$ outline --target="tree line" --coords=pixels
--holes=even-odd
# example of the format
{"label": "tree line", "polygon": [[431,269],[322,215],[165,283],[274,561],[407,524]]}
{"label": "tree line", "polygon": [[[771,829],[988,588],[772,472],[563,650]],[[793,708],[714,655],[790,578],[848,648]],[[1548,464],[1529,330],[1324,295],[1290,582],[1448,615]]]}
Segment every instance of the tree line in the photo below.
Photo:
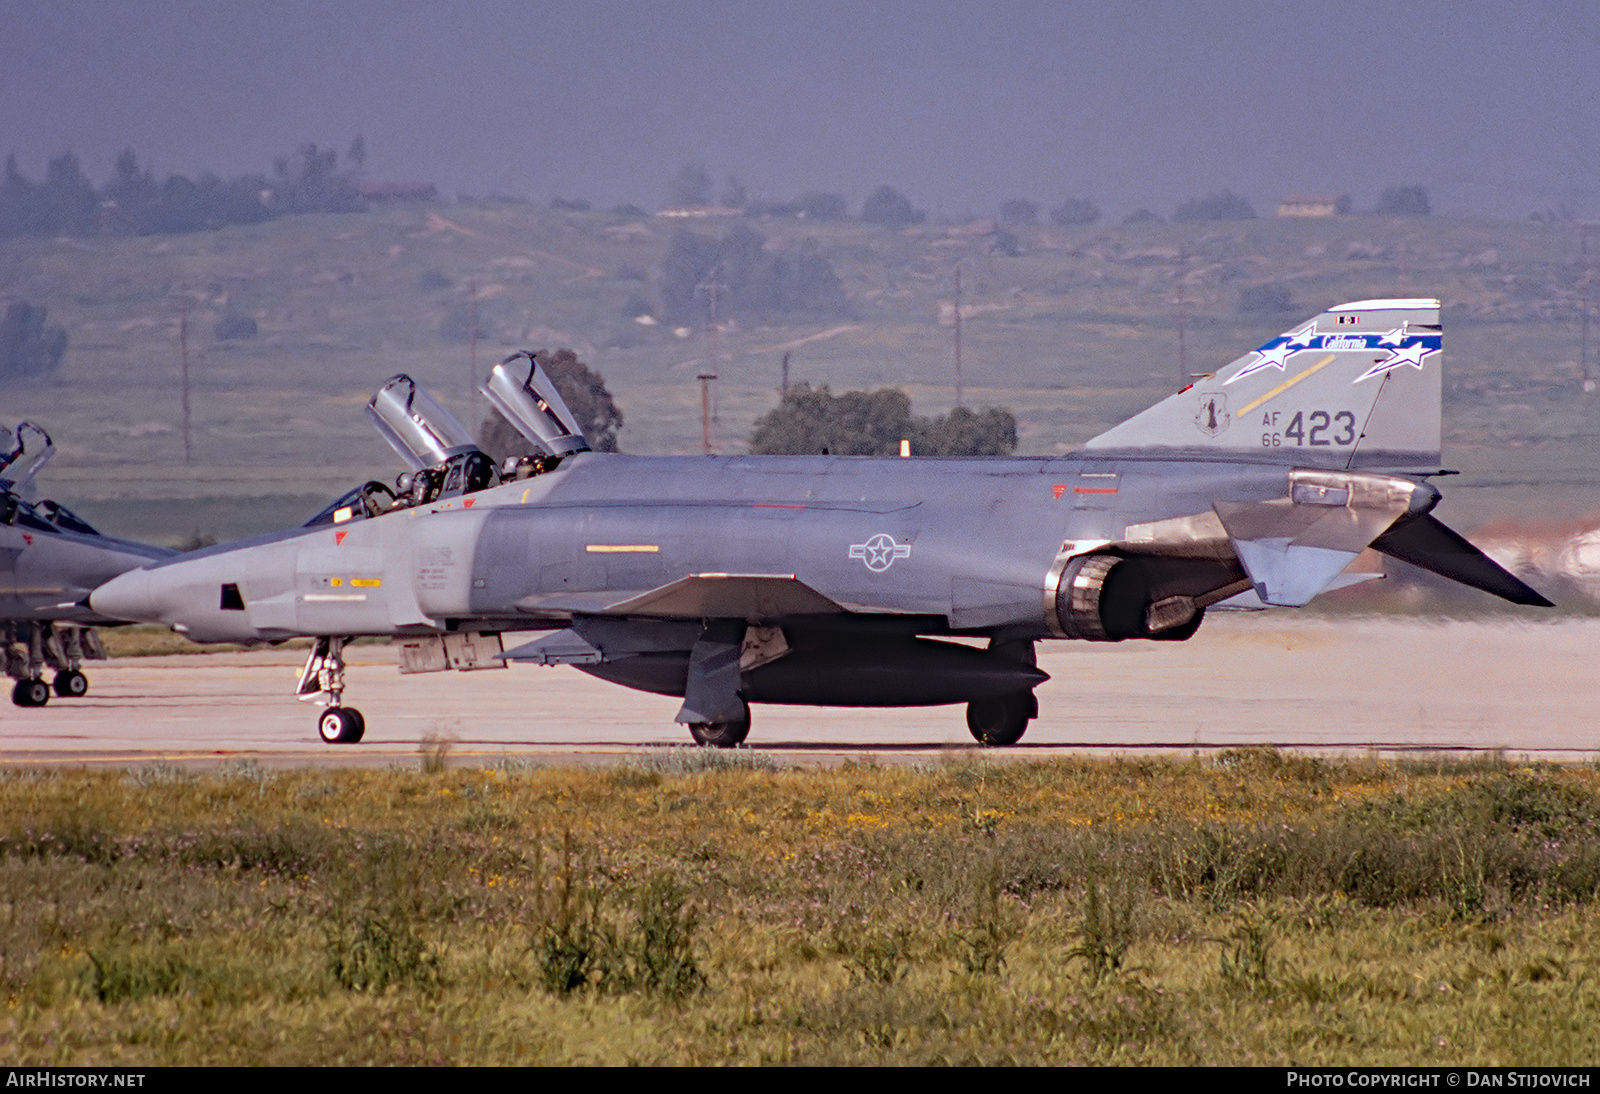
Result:
{"label": "tree line", "polygon": [[[913,416],[908,395],[893,387],[833,394],[826,385],[815,388],[803,383],[787,389],[778,406],[755,422],[749,445],[751,454],[899,456],[902,440],[909,441],[913,456],[1006,456],[1014,451],[1018,442],[1016,418],[1004,407],[956,408],[941,417]],[[600,373],[581,361],[572,349],[536,353],[541,368],[546,370],[577,421],[577,425],[595,451],[615,452],[623,417]],[[495,457],[536,454],[534,447],[495,410],[491,410],[478,428],[482,448]]]}
{"label": "tree line", "polygon": [[30,179],[19,168],[14,154],[8,156],[0,189],[0,238],[39,236],[139,235],[179,233],[261,222],[285,215],[322,212],[358,212],[367,208],[354,180],[365,158],[364,144],[358,136],[346,154],[346,166],[342,169],[336,149],[305,144],[294,157],[278,157],[271,174],[246,174],[227,181],[208,171],[194,178],[173,173],[160,182],[129,147],[118,156],[112,177],[98,188],[88,179],[77,157],[69,152],[49,160],[43,180]]}
{"label": "tree line", "polygon": [[[811,190],[790,201],[755,200],[738,177],[730,174],[719,192],[704,165],[687,164],[674,176],[668,194],[674,205],[693,207],[715,205],[738,210],[751,217],[785,217],[826,222],[849,220],[849,206],[842,194]],[[1046,211],[1037,203],[1019,196],[1001,201],[996,219],[1002,227],[1025,227],[1041,223],[1042,213],[1056,226],[1088,226],[1099,222],[1103,212],[1087,197],[1069,196]],[[889,184],[882,184],[865,198],[857,215],[857,220],[896,229],[926,223],[926,211],[916,206],[909,197]],[[1257,213],[1248,199],[1227,190],[1197,196],[1176,205],[1169,219],[1174,222],[1220,221],[1257,219]],[[1386,187],[1370,210],[1373,214],[1390,216],[1427,215],[1431,212],[1427,189],[1415,183]],[[1123,219],[1124,225],[1163,221],[1163,217],[1142,207]],[[1337,214],[1348,215],[1356,212],[1352,199],[1346,193],[1335,200]],[[570,208],[579,203],[558,200],[552,207]]]}
{"label": "tree line", "polygon": [[790,387],[782,396],[779,406],[755,422],[749,450],[754,454],[899,456],[902,440],[909,441],[913,456],[1004,456],[1014,452],[1018,441],[1015,417],[1005,408],[987,407],[977,411],[961,406],[940,417],[913,416],[908,395],[896,388],[881,388],[875,391],[849,391],[834,396],[826,385],[816,388],[804,383]]}

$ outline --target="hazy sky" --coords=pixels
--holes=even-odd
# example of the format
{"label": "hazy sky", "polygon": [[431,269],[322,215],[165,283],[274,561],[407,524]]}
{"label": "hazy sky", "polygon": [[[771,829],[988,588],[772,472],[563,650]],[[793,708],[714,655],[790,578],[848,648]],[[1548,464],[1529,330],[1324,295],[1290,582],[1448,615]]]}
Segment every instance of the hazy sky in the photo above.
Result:
{"label": "hazy sky", "polygon": [[1069,195],[1092,195],[1114,218],[1143,205],[1165,214],[1188,197],[1229,187],[1266,212],[1284,193],[1351,194],[1360,208],[1391,183],[1424,183],[1438,212],[1518,217],[1565,203],[1581,216],[1600,217],[1600,5],[1593,0],[1143,0],[1139,2],[739,2],[287,0],[0,0],[0,153],[14,152],[24,173],[40,179],[50,156],[73,150],[98,184],[128,145],[159,175],[261,171],[309,140],[343,149],[363,134],[370,178],[435,182],[445,195],[495,193],[660,207],[683,163],[702,162],[718,181],[735,172],[756,197],[787,198],[809,189],[841,191],[856,205],[879,183],[890,182],[934,213],[993,212],[1002,199],[1023,195],[1047,208]]}

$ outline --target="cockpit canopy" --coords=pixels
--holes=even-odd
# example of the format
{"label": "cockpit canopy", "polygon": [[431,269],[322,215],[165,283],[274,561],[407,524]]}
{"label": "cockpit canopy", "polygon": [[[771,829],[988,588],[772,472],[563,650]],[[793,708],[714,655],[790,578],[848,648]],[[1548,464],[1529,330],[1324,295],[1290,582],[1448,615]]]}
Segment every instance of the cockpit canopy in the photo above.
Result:
{"label": "cockpit canopy", "polygon": [[523,350],[495,366],[481,390],[494,406],[545,455],[509,458],[502,470],[477,446],[467,428],[409,376],[400,373],[388,379],[369,401],[366,410],[375,427],[410,469],[398,479],[394,490],[372,481],[341,496],[308,521],[305,528],[365,519],[392,510],[477,492],[513,478],[520,479],[553,469],[564,457],[590,448],[547,372],[540,370],[533,355]]}
{"label": "cockpit canopy", "polygon": [[549,456],[558,458],[590,449],[577,424],[576,419],[559,394],[548,372],[540,369],[533,354],[521,350],[494,367],[480,391],[521,434]]}
{"label": "cockpit canopy", "polygon": [[406,374],[397,374],[389,379],[369,401],[367,411],[377,429],[413,472],[448,464],[453,457],[479,450],[469,431],[446,409]]}
{"label": "cockpit canopy", "polygon": [[48,434],[34,423],[23,421],[16,427],[14,447],[0,459],[0,488],[19,495],[30,495],[35,479],[40,471],[54,454],[53,444]]}
{"label": "cockpit canopy", "polygon": [[4,489],[0,489],[0,524],[47,532],[65,531],[88,536],[101,536],[99,532],[65,507],[48,499],[31,503]]}
{"label": "cockpit canopy", "polygon": [[[99,532],[65,507],[51,500],[38,498],[35,481],[39,472],[54,454],[52,440],[42,428],[24,420],[16,427],[13,446],[0,456],[0,524],[19,526],[38,531],[65,531],[87,536],[100,536]],[[8,436],[13,431],[0,430]]]}

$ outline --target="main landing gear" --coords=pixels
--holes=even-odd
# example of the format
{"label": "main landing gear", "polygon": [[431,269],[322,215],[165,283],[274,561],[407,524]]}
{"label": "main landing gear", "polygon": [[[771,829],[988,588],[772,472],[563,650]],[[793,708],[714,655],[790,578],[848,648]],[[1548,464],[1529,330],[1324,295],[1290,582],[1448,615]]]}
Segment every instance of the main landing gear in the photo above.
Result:
{"label": "main landing gear", "polygon": [[689,722],[690,733],[696,744],[707,747],[732,748],[744,742],[749,732],[751,723],[748,703],[738,700],[743,710],[742,717],[733,720],[714,722]]}
{"label": "main landing gear", "polygon": [[1010,746],[1022,738],[1031,719],[1037,716],[1039,710],[1034,692],[1028,691],[998,698],[971,702],[967,708],[967,724],[972,735],[979,744],[987,746]]}
{"label": "main landing gear", "polygon": [[365,727],[364,718],[357,709],[341,705],[344,688],[345,663],[341,654],[347,637],[316,637],[297,686],[297,697],[304,701],[319,702],[326,707],[318,721],[318,732],[323,741],[330,744],[357,743],[363,738]]}
{"label": "main landing gear", "polygon": [[[53,689],[55,695],[65,698],[80,698],[88,692],[88,680],[79,666],[85,659],[104,660],[107,655],[94,630],[73,624],[61,623],[12,622],[3,626],[5,672],[16,680],[12,693],[12,701],[20,707],[39,707],[47,704]],[[52,686],[44,681],[43,672],[46,667],[56,670]]]}
{"label": "main landing gear", "polygon": [[[966,716],[969,730],[978,744],[991,747],[1002,747],[1016,744],[1023,736],[1030,722],[1038,714],[1037,697],[1030,691],[993,699],[968,703]],[[712,722],[697,721],[687,724],[695,744],[707,747],[734,748],[745,741],[751,726],[748,704],[740,700],[742,716],[731,720]]]}

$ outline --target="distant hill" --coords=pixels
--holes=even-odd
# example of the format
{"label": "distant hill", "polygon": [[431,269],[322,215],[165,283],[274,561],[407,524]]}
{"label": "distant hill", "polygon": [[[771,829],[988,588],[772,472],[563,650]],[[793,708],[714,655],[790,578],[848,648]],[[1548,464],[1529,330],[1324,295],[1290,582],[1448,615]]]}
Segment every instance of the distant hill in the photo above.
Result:
{"label": "distant hill", "polygon": [[[62,453],[50,470],[66,497],[237,497],[324,492],[355,478],[398,471],[361,413],[362,400],[393,372],[409,371],[471,422],[483,417],[467,393],[495,359],[524,346],[570,347],[602,374],[626,417],[621,448],[649,454],[699,450],[699,374],[717,351],[718,448],[740,451],[756,418],[774,407],[785,353],[791,380],[848,388],[903,387],[920,416],[946,413],[953,397],[954,271],[960,264],[964,379],[968,404],[1006,406],[1018,416],[1021,454],[1058,454],[1170,392],[1191,372],[1208,371],[1329,304],[1372,296],[1437,295],[1446,302],[1448,452],[1469,474],[1450,497],[1482,521],[1532,507],[1547,517],[1600,510],[1600,416],[1580,388],[1578,238],[1573,226],[1368,216],[1080,227],[979,223],[898,228],[780,216],[693,222],[688,229],[713,238],[739,222],[761,235],[760,253],[825,261],[845,294],[837,315],[797,321],[740,315],[735,296],[720,299],[718,338],[672,325],[663,298],[663,263],[685,219],[488,204],[390,206],[169,236],[11,239],[0,243],[0,298],[43,306],[71,338],[59,371],[47,378],[6,384],[3,418],[35,417],[54,433]],[[185,322],[193,377],[194,465],[180,468],[178,324]]]}

